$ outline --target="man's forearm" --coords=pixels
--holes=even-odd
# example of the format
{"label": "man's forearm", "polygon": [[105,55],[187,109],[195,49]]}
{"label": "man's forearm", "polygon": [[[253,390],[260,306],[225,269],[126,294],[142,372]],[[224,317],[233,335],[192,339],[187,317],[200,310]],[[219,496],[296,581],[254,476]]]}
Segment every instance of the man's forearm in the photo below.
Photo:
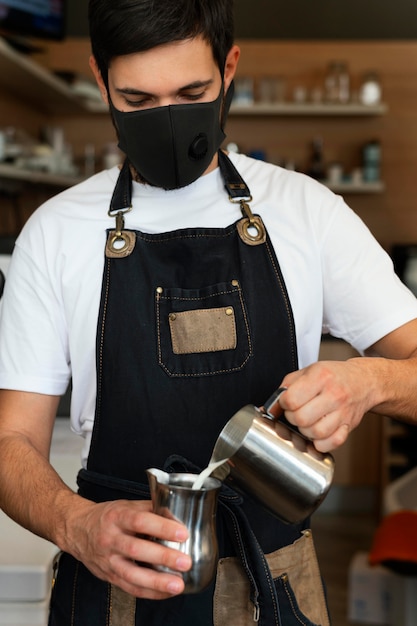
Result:
{"label": "man's forearm", "polygon": [[344,361],[320,361],[305,368],[288,374],[279,385],[287,388],[280,398],[280,403],[288,420],[299,428],[300,432],[313,441],[318,450],[325,452],[332,450],[343,444],[351,431],[358,426],[365,414],[370,411],[412,423],[417,425],[417,359],[413,356],[409,358],[369,357],[358,357]]}
{"label": "man's forearm", "polygon": [[54,543],[62,549],[66,549],[66,534],[65,529],[68,510],[75,507],[76,500],[79,506],[88,503],[78,496],[64,483],[45,457],[38,451],[24,435],[18,434],[4,434],[0,439],[0,507],[15,521],[34,533]]}
{"label": "man's forearm", "polygon": [[389,416],[413,424],[417,424],[417,357],[398,360],[375,357],[371,358],[364,357],[359,359],[361,367],[368,370],[374,380],[373,386],[374,390],[373,400],[369,410],[375,413]]}

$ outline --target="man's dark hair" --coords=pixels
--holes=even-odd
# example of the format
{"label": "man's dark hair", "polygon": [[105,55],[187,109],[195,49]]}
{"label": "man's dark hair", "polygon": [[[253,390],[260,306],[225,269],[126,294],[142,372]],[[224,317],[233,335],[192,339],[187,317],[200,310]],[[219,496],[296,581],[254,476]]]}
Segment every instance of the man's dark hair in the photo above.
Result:
{"label": "man's dark hair", "polygon": [[160,45],[201,36],[210,44],[216,62],[222,75],[227,55],[233,44],[234,33],[233,0],[89,0],[89,25],[92,50],[103,79],[107,85],[108,69],[112,59],[116,57],[148,50]]}

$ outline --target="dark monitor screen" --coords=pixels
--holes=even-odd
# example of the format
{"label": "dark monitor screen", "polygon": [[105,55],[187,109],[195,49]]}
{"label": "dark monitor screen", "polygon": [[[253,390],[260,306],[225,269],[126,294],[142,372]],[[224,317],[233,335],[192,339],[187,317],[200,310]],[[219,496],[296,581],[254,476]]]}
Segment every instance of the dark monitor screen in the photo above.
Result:
{"label": "dark monitor screen", "polygon": [[28,36],[43,39],[49,39],[58,40],[63,39],[65,35],[66,19],[66,0],[2,0],[0,3],[0,33],[5,34]]}

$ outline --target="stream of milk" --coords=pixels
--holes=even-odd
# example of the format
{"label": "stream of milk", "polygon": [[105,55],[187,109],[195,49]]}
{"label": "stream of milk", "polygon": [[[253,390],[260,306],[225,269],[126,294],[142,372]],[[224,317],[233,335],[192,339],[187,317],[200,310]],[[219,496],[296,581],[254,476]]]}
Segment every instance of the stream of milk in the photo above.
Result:
{"label": "stream of milk", "polygon": [[209,465],[197,476],[193,484],[192,489],[197,490],[201,489],[203,485],[206,478],[209,477],[214,470],[221,465],[226,462],[227,459],[223,459],[219,461],[210,461]]}

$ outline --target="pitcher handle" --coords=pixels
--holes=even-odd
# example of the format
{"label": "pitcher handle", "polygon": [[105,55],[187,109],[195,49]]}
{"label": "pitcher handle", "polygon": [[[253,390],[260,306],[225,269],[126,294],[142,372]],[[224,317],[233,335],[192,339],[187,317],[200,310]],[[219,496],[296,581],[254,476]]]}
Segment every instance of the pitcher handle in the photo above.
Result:
{"label": "pitcher handle", "polygon": [[271,420],[274,420],[279,417],[283,414],[283,410],[280,404],[279,405],[279,400],[282,394],[287,391],[287,387],[279,387],[278,390],[277,388],[260,409],[267,418]]}

